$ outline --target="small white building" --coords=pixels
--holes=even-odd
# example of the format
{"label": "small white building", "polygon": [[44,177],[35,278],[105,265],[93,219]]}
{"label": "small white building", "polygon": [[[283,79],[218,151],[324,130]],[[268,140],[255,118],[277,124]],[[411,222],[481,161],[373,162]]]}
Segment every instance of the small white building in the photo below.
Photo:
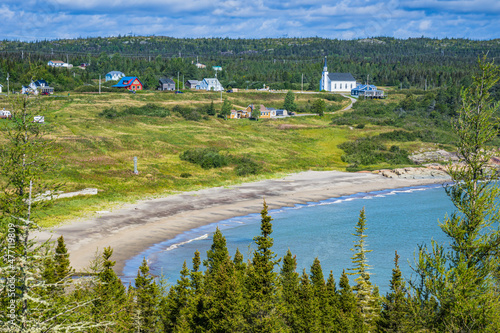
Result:
{"label": "small white building", "polygon": [[67,68],[71,68],[74,66],[71,64],[69,64],[59,60],[50,60],[47,64],[47,65],[52,67]]}
{"label": "small white building", "polygon": [[197,84],[196,87],[197,90],[218,91],[221,91],[225,89],[223,87],[217,78],[205,78]]}
{"label": "small white building", "polygon": [[320,83],[320,91],[337,92],[349,92],[357,86],[356,80],[354,78],[351,73],[328,73],[327,65],[325,56],[324,66]]}
{"label": "small white building", "polygon": [[0,83],[0,93],[2,93],[3,84],[2,86]]}
{"label": "small white building", "polygon": [[125,74],[119,71],[111,71],[105,75],[105,81],[118,81],[122,78],[125,77]]}

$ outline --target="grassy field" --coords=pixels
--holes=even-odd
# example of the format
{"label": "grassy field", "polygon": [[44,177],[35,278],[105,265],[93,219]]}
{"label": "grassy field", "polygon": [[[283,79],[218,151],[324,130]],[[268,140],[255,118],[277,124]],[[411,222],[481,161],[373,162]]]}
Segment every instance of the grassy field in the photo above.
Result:
{"label": "grassy field", "polygon": [[[53,139],[58,153],[58,171],[45,177],[56,178],[65,184],[64,191],[74,191],[89,187],[99,188],[98,195],[59,200],[42,214],[42,224],[46,226],[58,224],[66,220],[87,216],[95,211],[108,209],[120,203],[151,197],[164,196],[179,191],[194,190],[207,187],[226,186],[260,179],[277,177],[286,173],[308,170],[345,170],[346,164],[341,161],[342,151],[337,146],[348,139],[378,133],[381,129],[375,126],[367,126],[362,129],[331,125],[331,116],[317,117],[295,117],[254,121],[243,119],[226,120],[219,118],[206,116],[199,121],[187,121],[174,111],[168,117],[155,117],[131,115],[108,119],[99,115],[104,109],[112,107],[118,110],[152,104],[171,109],[176,105],[197,109],[214,101],[216,109],[220,109],[220,93],[189,92],[181,94],[155,92],[144,92],[136,94],[111,93],[102,95],[73,93],[65,98],[40,97],[40,101],[47,106],[44,126],[47,132],[47,137]],[[260,174],[241,177],[234,172],[234,163],[221,168],[207,169],[180,159],[178,155],[188,149],[207,147],[217,148],[223,154],[239,157],[249,157],[261,166]],[[257,92],[242,93],[224,94],[234,106],[244,107],[252,103],[281,108],[285,94]],[[296,93],[296,101],[300,108],[312,103],[317,96]],[[337,102],[326,100],[327,106],[338,110],[349,104],[347,99]],[[133,157],[138,156],[138,176],[133,173]],[[5,99],[0,101],[7,107]]]}

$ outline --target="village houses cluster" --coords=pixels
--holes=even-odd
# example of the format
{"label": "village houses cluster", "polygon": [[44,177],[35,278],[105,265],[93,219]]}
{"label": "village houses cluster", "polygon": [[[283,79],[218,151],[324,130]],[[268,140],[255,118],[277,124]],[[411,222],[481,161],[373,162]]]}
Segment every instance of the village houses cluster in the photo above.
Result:
{"label": "village houses cluster", "polygon": [[[324,91],[338,93],[350,93],[352,97],[377,98],[384,98],[384,92],[373,85],[365,84],[359,84],[351,73],[329,73],[327,67],[327,59],[325,56],[324,61],[324,65],[320,81],[320,91]],[[135,76],[127,76],[122,72],[114,70],[105,75],[105,81],[119,81],[111,87],[118,88],[123,88],[133,92],[144,89],[143,84],[139,78]],[[212,69],[216,72],[215,77],[211,78],[204,78],[201,81],[192,79],[187,80],[183,84],[183,88],[199,90],[222,92],[224,88],[217,78],[217,72],[222,70],[222,66],[213,66]],[[50,86],[45,80],[41,79],[32,82],[28,85],[22,87],[22,94],[48,95],[54,93],[54,88]],[[175,91],[179,93],[181,89],[179,81],[175,82],[173,78],[163,77],[159,79],[157,90],[163,91]],[[261,114],[260,118],[271,118],[287,116],[288,114],[287,110],[268,108],[261,104],[260,108]],[[250,104],[246,109],[238,110],[232,110],[230,118],[234,119],[247,118],[251,118],[251,114],[254,106]],[[50,60],[47,65],[52,67],[61,68],[72,68],[72,65],[59,60]],[[198,59],[195,65],[198,68],[206,68],[206,65],[199,63]],[[78,68],[85,69],[89,64],[81,64]],[[237,92],[238,88],[233,88],[227,92]],[[3,86],[0,85],[0,93]]]}

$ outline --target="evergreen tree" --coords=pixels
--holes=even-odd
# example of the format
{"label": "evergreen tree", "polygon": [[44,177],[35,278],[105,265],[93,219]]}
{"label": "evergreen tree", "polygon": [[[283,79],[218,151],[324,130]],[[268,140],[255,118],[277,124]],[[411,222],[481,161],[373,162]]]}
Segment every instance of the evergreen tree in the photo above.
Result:
{"label": "evergreen tree", "polygon": [[54,263],[56,281],[61,282],[68,278],[69,274],[71,273],[73,269],[70,265],[69,255],[65,244],[63,236],[60,236],[57,240],[57,245],[55,250],[55,254]]}
{"label": "evergreen tree", "polygon": [[300,280],[298,292],[297,317],[297,321],[298,323],[296,332],[321,332],[321,314],[318,301],[315,295],[309,279],[309,277],[304,269]]}
{"label": "evergreen tree", "polygon": [[390,283],[390,292],[388,292],[382,303],[382,310],[381,317],[378,323],[378,328],[385,332],[407,332],[416,329],[415,325],[410,322],[411,310],[409,304],[410,297],[407,293],[404,280],[399,267],[399,256],[396,250],[394,262],[396,267],[392,271],[392,277]]}
{"label": "evergreen tree", "polygon": [[229,255],[226,245],[226,239],[222,234],[219,228],[217,227],[215,232],[213,236],[213,242],[209,251],[207,251],[207,259],[203,262],[207,269],[207,274],[211,274],[213,272],[217,271],[218,267],[228,259]]}
{"label": "evergreen tree", "polygon": [[488,62],[486,56],[479,60],[479,71],[473,78],[473,85],[461,91],[462,103],[455,125],[455,130],[459,138],[458,145],[458,154],[463,164],[450,166],[448,172],[454,182],[446,188],[447,193],[457,210],[441,223],[441,228],[450,239],[450,250],[445,250],[444,246],[433,241],[431,250],[424,247],[420,249],[416,270],[423,280],[415,288],[422,302],[429,302],[429,296],[437,298],[438,305],[439,329],[453,332],[474,331],[500,331],[500,323],[497,318],[500,310],[500,302],[498,288],[498,273],[500,265],[498,251],[500,240],[498,199],[500,190],[495,182],[498,178],[495,170],[488,166],[492,153],[487,144],[498,135],[496,116],[500,105],[491,102],[490,91],[498,81],[500,76],[500,69],[492,63]]}
{"label": "evergreen tree", "polygon": [[112,269],[116,262],[110,259],[113,253],[112,249],[109,247],[104,249],[102,256],[102,269],[97,275],[97,283],[93,290],[95,298],[92,303],[92,314],[96,322],[108,322],[113,323],[114,329],[121,330],[126,330],[131,328],[132,322],[130,310],[130,301],[127,297],[126,291],[121,280]]}
{"label": "evergreen tree", "polygon": [[321,117],[323,116],[326,108],[326,104],[324,100],[322,99],[317,99],[313,102],[312,111],[312,112],[317,114]]}
{"label": "evergreen tree", "polygon": [[296,110],[297,108],[297,106],[295,102],[295,97],[293,91],[289,90],[286,95],[284,100],[283,109],[287,110],[288,112],[292,112]]}
{"label": "evergreen tree", "polygon": [[356,295],[354,293],[349,283],[348,277],[344,269],[339,282],[340,291],[339,289],[339,307],[340,311],[339,326],[339,332],[363,332],[363,323],[362,319],[361,314],[357,305]]}
{"label": "evergreen tree", "polygon": [[350,269],[354,272],[348,274],[358,276],[355,280],[357,284],[354,288],[356,295],[358,305],[360,309],[364,324],[369,328],[373,325],[374,321],[378,315],[376,306],[378,302],[377,298],[374,294],[374,289],[370,281],[370,277],[368,261],[366,255],[368,253],[373,251],[371,250],[367,250],[365,238],[367,237],[366,233],[366,224],[365,211],[364,208],[360,211],[360,216],[357,224],[355,228],[356,232],[352,235],[358,237],[352,250],[356,254],[351,258],[354,268]]}
{"label": "evergreen tree", "polygon": [[221,108],[221,115],[225,118],[223,119],[227,119],[228,115],[229,117],[231,113],[232,106],[228,99],[226,98],[223,103],[223,104]]}
{"label": "evergreen tree", "polygon": [[207,109],[207,114],[211,116],[215,116],[216,115],[216,111],[215,109],[213,100],[212,100],[209,107]]}
{"label": "evergreen tree", "polygon": [[267,332],[274,330],[279,331],[283,324],[281,314],[277,304],[277,286],[278,280],[273,268],[280,262],[276,259],[276,255],[272,252],[273,240],[270,236],[272,232],[272,219],[268,214],[268,207],[264,199],[263,207],[261,214],[261,236],[253,237],[258,249],[254,251],[251,265],[249,266],[246,284],[248,292],[249,304],[249,308],[246,314],[248,323],[255,332]]}
{"label": "evergreen tree", "polygon": [[294,332],[298,331],[297,309],[299,305],[298,302],[299,275],[296,271],[297,264],[296,257],[291,255],[292,254],[289,248],[283,259],[283,264],[280,273],[280,280],[282,301],[284,309],[285,324]]}
{"label": "evergreen tree", "polygon": [[188,270],[185,260],[182,269],[180,273],[181,275],[176,284],[170,288],[169,292],[165,299],[162,302],[161,307],[162,309],[160,314],[163,327],[168,332],[173,332],[180,323],[178,321],[188,305],[192,292],[190,288],[189,273],[189,268]]}
{"label": "evergreen tree", "polygon": [[135,288],[133,288],[135,299],[135,311],[137,314],[137,319],[135,322],[135,331],[143,333],[159,331],[159,314],[160,290],[149,270],[149,267],[145,258],[143,258],[142,264],[139,268],[137,276],[135,280]]}

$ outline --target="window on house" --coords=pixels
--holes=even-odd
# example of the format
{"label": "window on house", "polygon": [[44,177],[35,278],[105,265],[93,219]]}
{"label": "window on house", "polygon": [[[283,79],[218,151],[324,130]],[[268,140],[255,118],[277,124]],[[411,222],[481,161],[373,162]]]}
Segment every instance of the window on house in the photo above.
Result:
{"label": "window on house", "polygon": [[337,89],[337,84],[336,85],[335,83],[334,88]]}

